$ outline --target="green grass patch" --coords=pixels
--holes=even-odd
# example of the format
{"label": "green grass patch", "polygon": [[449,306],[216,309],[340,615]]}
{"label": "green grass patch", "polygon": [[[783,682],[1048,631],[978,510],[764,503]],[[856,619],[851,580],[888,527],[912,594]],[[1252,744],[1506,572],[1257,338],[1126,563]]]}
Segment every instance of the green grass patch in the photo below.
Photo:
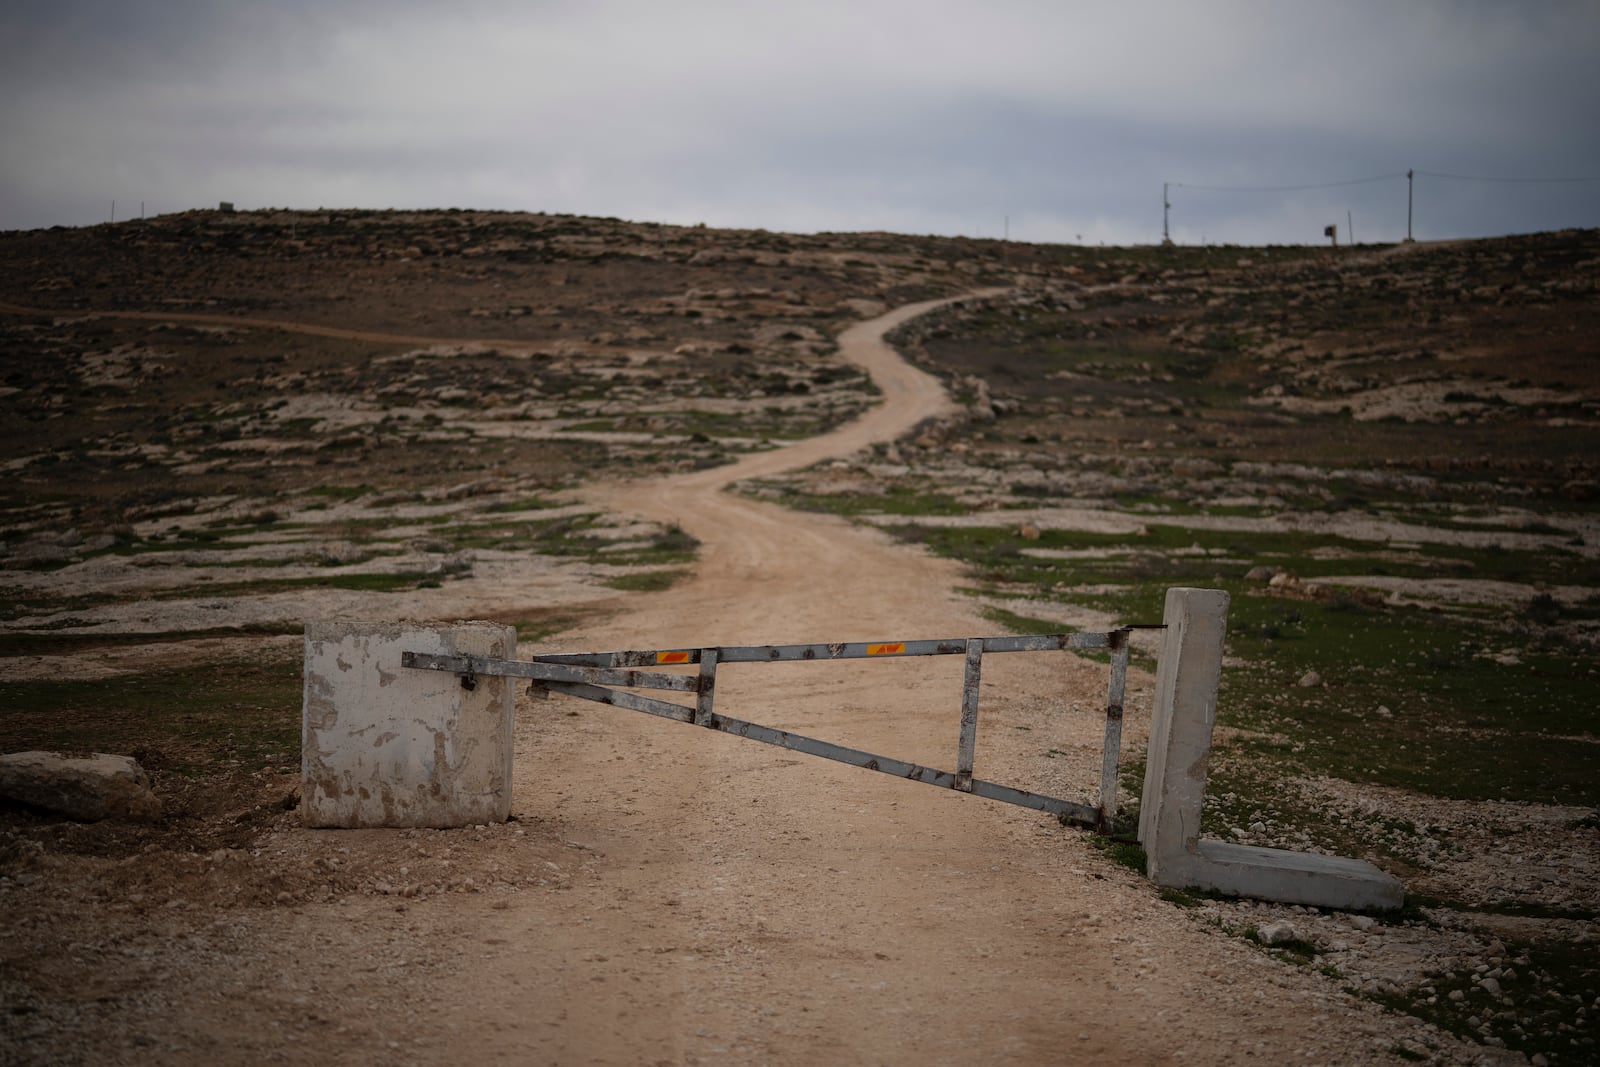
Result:
{"label": "green grass patch", "polygon": [[605,580],[603,584],[610,588],[626,592],[658,592],[666,590],[689,573],[684,570],[660,570],[623,575]]}
{"label": "green grass patch", "polygon": [[925,491],[908,486],[894,486],[881,493],[856,493],[818,494],[798,492],[786,487],[782,488],[779,500],[783,505],[798,510],[849,516],[888,514],[893,515],[958,515],[967,513],[967,507],[948,494]]}
{"label": "green grass patch", "polygon": [[493,514],[545,510],[558,505],[540,496],[528,496],[510,500],[493,503],[483,509],[484,513]]}
{"label": "green grass patch", "polygon": [[537,643],[555,635],[569,631],[579,625],[585,616],[581,613],[566,611],[554,611],[540,614],[533,617],[517,619],[514,623],[519,645]]}
{"label": "green grass patch", "polygon": [[162,632],[70,634],[59,633],[15,632],[0,633],[0,657],[32,655],[69,655],[94,649],[132,646],[219,637],[263,636],[300,634],[304,631],[301,623],[259,623],[238,627]]}
{"label": "green grass patch", "polygon": [[1089,839],[1092,845],[1114,862],[1136,872],[1142,876],[1146,873],[1148,859],[1145,851],[1137,842],[1104,836],[1099,834],[1092,834]]}
{"label": "green grass patch", "polygon": [[1055,634],[1075,632],[1076,628],[1064,624],[1058,621],[1022,615],[999,607],[984,607],[981,613],[984,618],[1014,634],[1024,635]]}
{"label": "green grass patch", "polygon": [[[1219,697],[1219,723],[1275,738],[1237,741],[1239,777],[1225,781],[1254,804],[1270,801],[1274,781],[1293,774],[1325,775],[1463,799],[1508,799],[1576,805],[1600,804],[1600,746],[1584,739],[1600,733],[1600,711],[1590,697],[1597,677],[1590,657],[1534,636],[1488,631],[1480,617],[1385,606],[1379,598],[1334,590],[1320,599],[1279,597],[1243,579],[1260,562],[1290,569],[1304,577],[1371,572],[1438,575],[1438,559],[1450,559],[1455,572],[1581,582],[1590,564],[1566,552],[1531,553],[1430,546],[1410,563],[1396,563],[1384,546],[1310,533],[1267,533],[1189,529],[1176,524],[1148,524],[1139,533],[1109,534],[1048,530],[1032,541],[1005,527],[935,527],[907,522],[892,531],[965,563],[980,593],[1031,589],[1040,597],[1065,598],[1133,623],[1159,621],[1167,588],[1186,584],[1230,591],[1228,655],[1245,665],[1225,669]],[[1538,602],[1511,610],[1506,625],[1538,624]],[[1507,644],[1516,645],[1520,663],[1490,658]],[[1314,671],[1324,684],[1303,688],[1296,683]],[[1553,618],[1587,605],[1545,607]],[[1050,558],[1050,551],[1075,552],[1071,558]]]}
{"label": "green grass patch", "polygon": [[[1591,697],[1596,676],[1587,657],[1561,651],[1523,650],[1520,663],[1502,663],[1487,657],[1482,629],[1467,622],[1412,609],[1347,610],[1335,602],[1288,602],[1279,598],[1235,592],[1230,613],[1228,653],[1250,663],[1249,669],[1225,670],[1219,693],[1219,723],[1289,738],[1289,744],[1261,741],[1241,743],[1289,772],[1320,773],[1462,799],[1511,799],[1577,805],[1600,804],[1600,746],[1578,738],[1596,734],[1600,719]],[[1314,670],[1324,682],[1308,689],[1296,683]],[[1291,609],[1299,619],[1292,628],[1280,622]]]}
{"label": "green grass patch", "polygon": [[271,655],[238,662],[199,663],[102,679],[0,682],[0,703],[10,709],[0,722],[0,751],[47,750],[130,752],[154,747],[179,771],[232,762],[247,770],[299,760],[303,668],[298,655]]}

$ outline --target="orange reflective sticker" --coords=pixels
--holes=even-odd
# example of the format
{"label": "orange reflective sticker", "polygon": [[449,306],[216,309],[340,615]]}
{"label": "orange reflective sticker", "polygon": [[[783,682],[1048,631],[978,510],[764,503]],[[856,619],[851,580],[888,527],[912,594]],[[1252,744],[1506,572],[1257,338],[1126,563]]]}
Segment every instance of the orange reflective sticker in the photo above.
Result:
{"label": "orange reflective sticker", "polygon": [[690,653],[686,651],[665,651],[656,653],[656,662],[659,664],[680,664],[689,662],[690,658]]}
{"label": "orange reflective sticker", "polygon": [[870,656],[902,654],[906,645],[902,642],[895,643],[871,644],[866,645],[866,654]]}

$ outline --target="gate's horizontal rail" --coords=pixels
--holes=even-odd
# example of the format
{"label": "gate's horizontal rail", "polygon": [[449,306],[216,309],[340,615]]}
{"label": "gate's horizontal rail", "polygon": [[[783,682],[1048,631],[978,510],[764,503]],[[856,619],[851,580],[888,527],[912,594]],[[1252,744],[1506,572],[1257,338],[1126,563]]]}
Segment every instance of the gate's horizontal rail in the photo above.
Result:
{"label": "gate's horizontal rail", "polygon": [[700,680],[696,675],[675,674],[552,663],[545,659],[527,661],[480,657],[454,656],[427,653],[405,652],[402,656],[402,665],[409,668],[428,669],[470,675],[478,674],[527,678],[543,682],[587,683],[686,692],[699,692]]}
{"label": "gate's horizontal rail", "polygon": [[[966,655],[971,638],[934,640],[734,646],[717,647],[718,663],[832,660],[940,655]],[[613,652],[548,654],[535,657],[538,662],[608,668],[700,663],[705,649],[611,651]],[[1125,630],[1106,632],[1041,635],[1014,635],[980,638],[983,652],[1030,652],[1075,649],[1105,649],[1125,639]]]}
{"label": "gate's horizontal rail", "polygon": [[1084,825],[1096,826],[1102,817],[1095,807],[974,778],[969,785],[958,784],[957,774],[873,754],[802,735],[716,714],[697,718],[695,709],[648,697],[582,684],[551,682],[547,684],[548,690],[723,732],[922,783],[965,792],[1059,816]]}

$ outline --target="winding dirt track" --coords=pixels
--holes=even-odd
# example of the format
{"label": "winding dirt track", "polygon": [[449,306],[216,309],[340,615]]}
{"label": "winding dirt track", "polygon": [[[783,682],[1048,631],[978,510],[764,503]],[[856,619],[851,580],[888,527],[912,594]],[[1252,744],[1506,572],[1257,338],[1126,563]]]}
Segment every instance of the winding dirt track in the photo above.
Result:
{"label": "winding dirt track", "polygon": [[[517,810],[552,814],[562,833],[602,856],[556,905],[483,912],[473,936],[516,948],[455,1004],[472,1051],[495,1061],[541,1063],[1089,1063],[1380,1062],[1388,1059],[1369,1010],[1233,940],[1210,935],[1051,818],[611,708],[560,699],[519,708]],[[705,543],[695,576],[666,593],[640,598],[628,615],[564,641],[563,648],[601,649],[962,636],[994,631],[954,594],[958,574],[942,561],[829,517],[793,513],[721,492],[732,481],[849,453],[950,407],[936,381],[903,363],[880,339],[888,328],[934,305],[924,303],[854,327],[840,338],[846,356],[870,369],[886,398],[869,416],[835,433],[727,467],[649,483],[597,488],[589,497],[611,510],[676,521]],[[718,671],[719,711],[942,768],[954,763],[960,692],[959,657],[880,663],[756,665]],[[1063,654],[986,659],[978,774],[1092,798],[1105,669]]]}
{"label": "winding dirt track", "polygon": [[[1268,959],[1240,939],[1218,936],[1049,817],[595,704],[560,699],[519,705],[514,811],[540,842],[559,841],[546,889],[512,894],[454,893],[406,902],[379,895],[285,908],[181,934],[144,980],[171,1002],[160,1017],[118,1016],[127,1027],[167,1027],[206,1051],[170,1062],[617,1064],[1184,1063],[1402,1063],[1390,1050],[1406,1027],[1311,974]],[[844,354],[873,373],[885,402],[840,431],[712,471],[592,490],[589,500],[610,510],[676,521],[704,543],[694,575],[667,592],[628,598],[628,613],[564,639],[564,649],[953,637],[993,632],[959,595],[952,565],[831,517],[793,513],[722,492],[730,482],[838,456],[895,436],[949,406],[936,382],[900,361],[880,340],[886,329],[933,306],[924,303],[851,328],[840,338]],[[962,662],[957,658],[726,667],[718,673],[718,711],[926,765],[954,765]],[[1106,668],[1060,653],[986,658],[976,773],[983,777],[1064,796],[1093,799]],[[359,831],[285,841],[279,848],[386,856],[403,879],[412,848],[436,848],[461,875],[492,876],[520,832],[509,826],[489,835]],[[1148,680],[1131,676],[1125,737],[1136,742],[1146,724]],[[104,1047],[84,1062],[144,1062],[145,1053]],[[233,937],[236,955],[208,949],[207,937]],[[309,1024],[319,1036],[291,1047]]]}

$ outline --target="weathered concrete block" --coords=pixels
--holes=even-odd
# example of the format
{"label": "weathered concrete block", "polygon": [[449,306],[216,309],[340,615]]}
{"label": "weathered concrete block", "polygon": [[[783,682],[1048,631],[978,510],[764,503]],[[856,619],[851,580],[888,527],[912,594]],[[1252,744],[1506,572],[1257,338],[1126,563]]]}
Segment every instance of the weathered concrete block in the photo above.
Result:
{"label": "weathered concrete block", "polygon": [[99,753],[78,756],[54,752],[30,751],[0,756],[0,797],[80,821],[98,821],[103,819],[156,820],[162,815],[162,803],[150,788],[149,779],[138,762],[127,756]]}
{"label": "weathered concrete block", "polygon": [[1147,874],[1156,884],[1173,887],[1195,887],[1262,899],[1351,910],[1398,908],[1404,900],[1402,883],[1368,862],[1350,858],[1325,856],[1201,839],[1200,831],[1229,599],[1224,591],[1176,588],[1167,590],[1164,620],[1167,627],[1157,673],[1139,835],[1147,856]]}
{"label": "weathered concrete block", "polygon": [[496,623],[468,622],[439,625],[316,621],[306,625],[303,712],[302,813],[307,825],[319,827],[458,826],[508,819],[511,805],[513,683],[505,677],[478,676],[475,689],[464,689],[457,674],[401,667],[403,651],[513,659],[517,647],[514,628]]}
{"label": "weathered concrete block", "polygon": [[1352,858],[1306,853],[1202,839],[1192,863],[1187,858],[1168,863],[1166,884],[1189,886],[1260,899],[1345,910],[1380,910],[1398,908],[1404,903],[1404,888],[1399,881],[1368,862]]}

